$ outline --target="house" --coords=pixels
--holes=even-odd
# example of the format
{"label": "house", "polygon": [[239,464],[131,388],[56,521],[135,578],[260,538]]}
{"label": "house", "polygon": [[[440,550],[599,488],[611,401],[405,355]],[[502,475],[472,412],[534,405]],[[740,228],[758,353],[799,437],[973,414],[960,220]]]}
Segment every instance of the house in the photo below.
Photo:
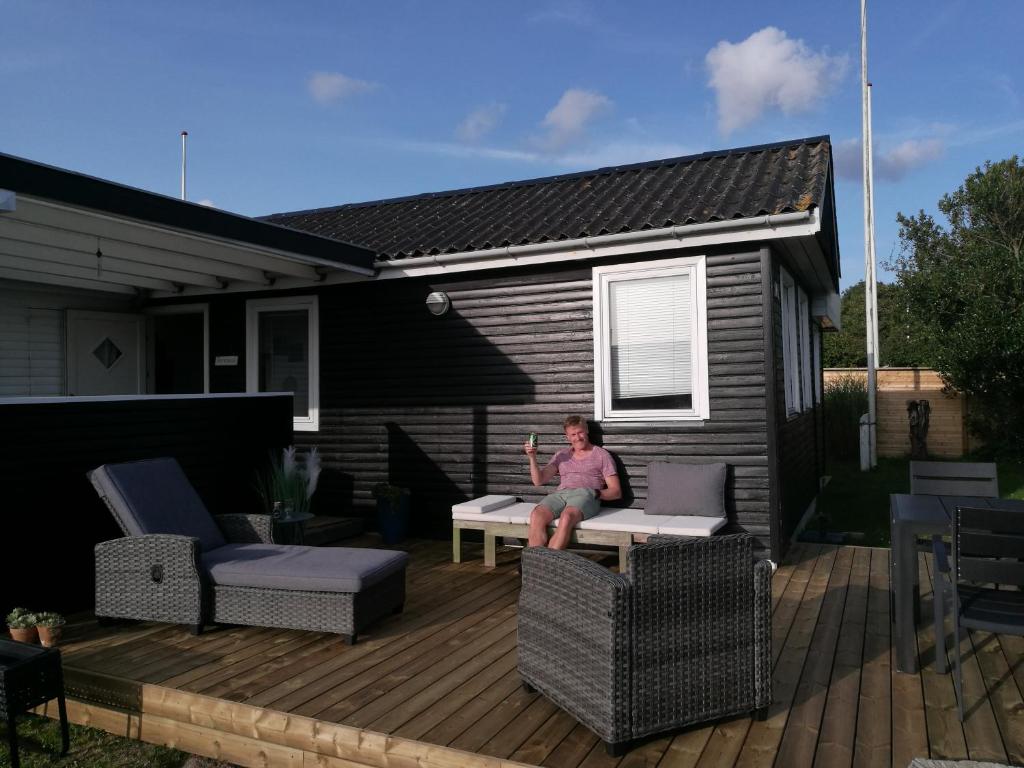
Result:
{"label": "house", "polygon": [[725,461],[730,467],[726,501],[732,529],[755,533],[766,553],[778,558],[816,494],[824,467],[820,333],[838,325],[839,261],[830,139],[818,137],[538,179],[250,219],[0,155],[0,242],[0,314],[16,344],[0,347],[0,397],[44,394],[292,391],[295,440],[319,448],[329,470],[320,509],[367,508],[376,482],[406,485],[414,492],[416,533],[445,535],[452,502],[491,492],[535,498],[520,445],[528,432],[539,433],[542,453],[560,446],[562,416],[576,412],[589,416],[596,438],[619,459],[632,505],[643,506],[648,461]]}

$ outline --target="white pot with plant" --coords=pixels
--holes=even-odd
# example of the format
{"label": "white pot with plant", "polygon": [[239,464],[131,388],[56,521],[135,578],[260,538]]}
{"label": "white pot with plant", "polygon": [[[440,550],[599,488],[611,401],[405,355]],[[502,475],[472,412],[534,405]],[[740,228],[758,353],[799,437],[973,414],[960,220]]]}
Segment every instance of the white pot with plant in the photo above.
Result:
{"label": "white pot with plant", "polygon": [[12,638],[16,641],[33,644],[38,641],[37,620],[37,615],[24,608],[16,607],[6,617],[7,624]]}
{"label": "white pot with plant", "polygon": [[316,447],[310,449],[304,460],[300,462],[295,446],[290,446],[283,450],[280,459],[271,458],[269,470],[260,475],[258,482],[258,491],[264,503],[266,512],[281,520],[302,516],[309,511],[311,497],[315,492],[321,470],[321,461]]}

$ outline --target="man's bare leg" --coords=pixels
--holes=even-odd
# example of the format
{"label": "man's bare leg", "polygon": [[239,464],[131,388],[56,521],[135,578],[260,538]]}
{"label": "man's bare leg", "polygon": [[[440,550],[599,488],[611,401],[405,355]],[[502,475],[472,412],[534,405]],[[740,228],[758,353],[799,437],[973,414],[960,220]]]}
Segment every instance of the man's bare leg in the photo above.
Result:
{"label": "man's bare leg", "polygon": [[563,511],[559,519],[557,528],[548,545],[551,549],[565,549],[569,542],[573,528],[581,522],[583,518],[582,511],[578,508],[567,506]]}
{"label": "man's bare leg", "polygon": [[553,512],[544,506],[538,505],[532,510],[529,520],[528,546],[546,546],[548,542],[547,530],[554,518]]}

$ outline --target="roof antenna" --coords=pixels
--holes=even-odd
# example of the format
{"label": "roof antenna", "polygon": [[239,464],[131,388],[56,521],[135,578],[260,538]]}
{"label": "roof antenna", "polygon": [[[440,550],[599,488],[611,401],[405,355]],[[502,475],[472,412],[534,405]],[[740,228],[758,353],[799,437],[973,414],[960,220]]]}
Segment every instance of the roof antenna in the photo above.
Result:
{"label": "roof antenna", "polygon": [[181,189],[180,196],[183,201],[187,200],[186,193],[186,168],[187,148],[186,148],[188,132],[184,130],[181,133],[181,183],[180,185]]}

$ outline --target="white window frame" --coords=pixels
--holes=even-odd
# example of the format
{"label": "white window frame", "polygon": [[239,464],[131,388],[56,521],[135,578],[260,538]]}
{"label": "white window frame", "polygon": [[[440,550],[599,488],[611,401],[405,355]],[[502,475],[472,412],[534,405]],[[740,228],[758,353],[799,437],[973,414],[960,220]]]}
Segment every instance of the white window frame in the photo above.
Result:
{"label": "white window frame", "polygon": [[801,410],[801,391],[799,365],[799,337],[797,325],[798,303],[796,283],[786,270],[780,267],[781,301],[783,356],[785,403],[788,416],[797,415]]}
{"label": "white window frame", "polygon": [[319,323],[318,300],[317,296],[294,296],[290,297],[250,300],[246,302],[246,392],[259,392],[258,348],[259,316],[262,312],[302,310],[306,311],[308,320],[308,376],[309,386],[308,397],[309,407],[307,416],[294,416],[292,428],[296,431],[319,431]]}
{"label": "white window frame", "polygon": [[802,288],[797,288],[798,306],[798,333],[800,345],[800,363],[802,390],[802,410],[812,409],[813,399],[811,372],[812,368],[812,358],[810,332],[809,297]]}
{"label": "white window frame", "polygon": [[[702,255],[655,261],[593,267],[593,304],[595,380],[595,420],[610,422],[704,421],[709,417],[707,331],[706,284],[706,257]],[[690,409],[628,410],[612,408],[611,392],[610,317],[608,312],[610,283],[617,281],[672,276],[685,273],[690,274],[691,305],[694,309],[691,326],[693,330],[692,345],[693,377]]]}

